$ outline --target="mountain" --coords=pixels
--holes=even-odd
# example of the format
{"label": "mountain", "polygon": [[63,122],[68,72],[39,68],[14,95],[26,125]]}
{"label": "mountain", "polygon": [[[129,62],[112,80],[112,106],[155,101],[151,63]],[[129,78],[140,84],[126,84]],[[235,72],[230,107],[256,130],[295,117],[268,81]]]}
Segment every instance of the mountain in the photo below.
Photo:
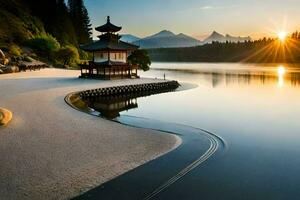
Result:
{"label": "mountain", "polygon": [[155,38],[168,37],[172,37],[176,35],[172,32],[167,30],[162,30],[164,31],[161,31],[153,35],[149,36],[143,39],[151,39]]}
{"label": "mountain", "polygon": [[214,41],[222,42],[226,42],[226,37],[223,35],[215,31],[213,31],[213,33],[207,38],[202,42],[207,43],[212,43]]}
{"label": "mountain", "polygon": [[243,37],[237,36],[239,37],[232,36],[228,34],[225,35],[225,36],[215,31],[213,31],[213,33],[207,38],[202,42],[205,43],[219,42],[223,43],[227,41],[230,42],[244,42],[250,40],[252,40],[251,37]]}
{"label": "mountain", "polygon": [[120,40],[124,42],[132,43],[136,41],[142,39],[138,37],[130,34],[123,34],[122,36],[121,34],[121,39]]}
{"label": "mountain", "polygon": [[252,40],[252,38],[248,36],[249,37],[239,37],[241,36],[235,37],[228,34],[226,34],[226,37],[227,41],[234,42],[242,42]]}
{"label": "mountain", "polygon": [[189,36],[182,33],[178,34],[177,35],[172,32],[167,30],[164,30],[157,33],[144,38],[140,38],[130,34],[124,34],[121,39],[122,41],[132,43],[139,46],[143,49],[164,48],[171,48],[190,47],[202,45],[208,43],[212,43],[213,41],[217,41],[223,43],[227,41],[232,42],[242,42],[247,41],[252,39],[249,37],[241,37],[239,36],[237,37],[229,35],[230,34],[223,35],[215,31],[213,31],[211,35],[203,41],[201,43],[201,41]]}
{"label": "mountain", "polygon": [[168,48],[185,47],[199,46],[201,43],[200,41],[196,39],[181,33],[177,35],[170,31],[164,30],[160,32],[142,39],[135,41],[134,44],[138,45],[142,48],[144,49],[157,48]]}

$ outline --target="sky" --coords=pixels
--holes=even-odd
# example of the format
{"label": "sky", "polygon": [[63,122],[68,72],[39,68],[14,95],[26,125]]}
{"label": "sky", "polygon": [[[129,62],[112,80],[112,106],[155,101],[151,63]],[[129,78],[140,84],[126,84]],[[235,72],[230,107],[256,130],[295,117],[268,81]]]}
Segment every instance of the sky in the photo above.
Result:
{"label": "sky", "polygon": [[[266,36],[274,36],[277,32],[282,31],[291,32],[296,30],[300,30],[300,0],[85,0],[85,4],[88,10],[94,28],[95,27],[104,24],[108,15],[111,17],[111,22],[115,24],[123,27],[122,33],[127,33],[142,37],[148,36],[163,30],[169,30],[177,34],[184,33],[202,40],[213,31],[216,31],[223,34],[228,34],[238,36],[250,36],[255,39]],[[94,36],[98,33],[94,31]]]}

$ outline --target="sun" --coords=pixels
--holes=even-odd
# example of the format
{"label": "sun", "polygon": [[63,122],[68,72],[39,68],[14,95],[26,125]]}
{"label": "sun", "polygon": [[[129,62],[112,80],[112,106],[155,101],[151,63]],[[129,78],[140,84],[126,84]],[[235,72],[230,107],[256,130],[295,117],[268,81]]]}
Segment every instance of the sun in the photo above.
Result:
{"label": "sun", "polygon": [[279,76],[283,76],[286,72],[285,67],[281,66],[280,65],[277,69],[277,70]]}
{"label": "sun", "polygon": [[287,33],[285,31],[281,31],[277,33],[277,36],[280,41],[284,42],[287,36]]}

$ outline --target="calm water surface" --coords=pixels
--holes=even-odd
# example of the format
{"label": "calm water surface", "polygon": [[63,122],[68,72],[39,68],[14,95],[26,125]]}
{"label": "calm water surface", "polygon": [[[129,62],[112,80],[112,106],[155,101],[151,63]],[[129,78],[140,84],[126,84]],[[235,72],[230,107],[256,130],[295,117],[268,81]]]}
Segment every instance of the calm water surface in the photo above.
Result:
{"label": "calm water surface", "polygon": [[[200,192],[204,197],[217,198],[227,197],[232,198],[242,198],[245,194],[248,198],[271,199],[296,199],[300,194],[300,72],[295,66],[279,65],[265,65],[219,64],[202,64],[154,63],[151,70],[141,76],[162,78],[164,73],[168,79],[175,79],[182,82],[198,84],[197,88],[185,91],[157,95],[138,99],[138,109],[133,109],[121,114],[143,117],[194,126],[208,130],[224,138],[229,146],[223,156],[210,162],[195,174],[191,173],[190,178],[196,183],[190,187],[191,192]],[[180,182],[173,189],[176,195],[189,195],[180,190]]]}
{"label": "calm water surface", "polygon": [[175,79],[181,82],[197,84],[197,88],[178,92],[174,92],[139,98],[134,101],[135,105],[133,109],[121,112],[121,115],[129,115],[183,124],[204,129],[221,136],[227,143],[227,147],[223,154],[212,158],[197,170],[192,171],[185,179],[177,182],[158,198],[163,199],[176,199],[180,198],[195,199],[202,197],[206,199],[297,199],[300,194],[300,81],[300,71],[297,66],[277,65],[210,64],[200,63],[191,64],[167,63],[154,63],[150,71],[141,73],[141,76],[162,78],[165,73],[167,79]]}

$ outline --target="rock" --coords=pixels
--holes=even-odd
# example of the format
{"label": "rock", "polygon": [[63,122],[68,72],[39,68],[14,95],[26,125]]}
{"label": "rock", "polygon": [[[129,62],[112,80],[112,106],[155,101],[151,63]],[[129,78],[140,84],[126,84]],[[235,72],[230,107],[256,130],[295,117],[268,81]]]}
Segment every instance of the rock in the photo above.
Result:
{"label": "rock", "polygon": [[3,69],[0,69],[0,74],[4,74],[5,73],[1,70]]}
{"label": "rock", "polygon": [[16,66],[3,66],[5,67],[1,67],[2,73],[14,73],[19,72],[19,68]]}
{"label": "rock", "polygon": [[5,59],[5,55],[1,49],[0,50],[0,59],[3,60]]}
{"label": "rock", "polygon": [[0,64],[5,64],[5,60],[6,60],[5,56],[2,50],[0,48]]}
{"label": "rock", "polygon": [[5,65],[9,64],[9,59],[5,58],[3,64]]}
{"label": "rock", "polygon": [[2,108],[0,108],[0,126],[4,126],[8,124],[11,120],[13,115],[12,114],[10,111]]}

